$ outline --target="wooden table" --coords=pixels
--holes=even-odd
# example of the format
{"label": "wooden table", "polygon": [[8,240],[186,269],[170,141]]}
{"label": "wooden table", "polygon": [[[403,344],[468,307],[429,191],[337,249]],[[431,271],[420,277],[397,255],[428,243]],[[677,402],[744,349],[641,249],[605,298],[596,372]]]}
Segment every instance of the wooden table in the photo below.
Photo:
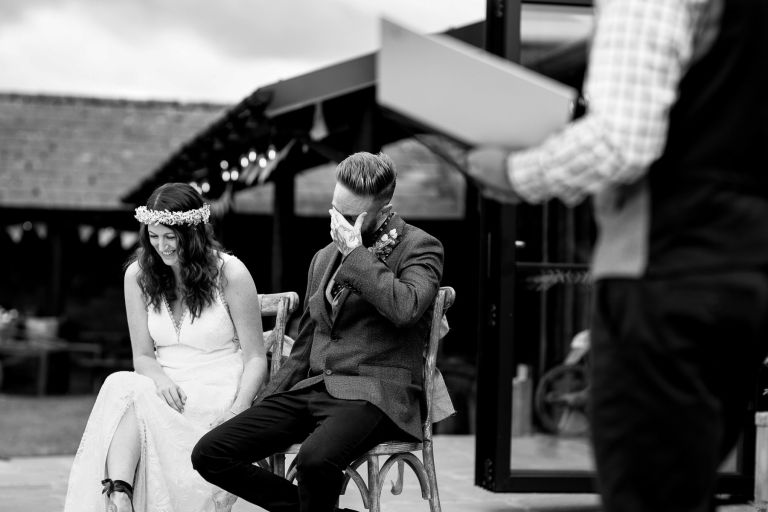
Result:
{"label": "wooden table", "polygon": [[91,354],[94,358],[99,356],[101,352],[100,344],[71,342],[60,339],[9,339],[0,342],[0,361],[4,359],[19,360],[34,358],[38,359],[36,382],[36,392],[38,396],[44,395],[47,390],[49,367],[49,358],[51,354],[64,352],[69,353],[80,353]]}

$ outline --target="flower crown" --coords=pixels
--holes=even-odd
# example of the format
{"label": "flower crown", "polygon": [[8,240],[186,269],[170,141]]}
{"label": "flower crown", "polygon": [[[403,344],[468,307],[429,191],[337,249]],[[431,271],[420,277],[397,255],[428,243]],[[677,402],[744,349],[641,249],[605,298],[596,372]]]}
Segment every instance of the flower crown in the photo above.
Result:
{"label": "flower crown", "polygon": [[204,204],[201,208],[184,211],[178,211],[172,212],[168,210],[153,210],[149,209],[145,206],[140,206],[135,209],[135,218],[140,222],[149,225],[160,224],[173,226],[181,224],[194,225],[201,223],[207,223],[210,215],[210,208],[208,204]]}

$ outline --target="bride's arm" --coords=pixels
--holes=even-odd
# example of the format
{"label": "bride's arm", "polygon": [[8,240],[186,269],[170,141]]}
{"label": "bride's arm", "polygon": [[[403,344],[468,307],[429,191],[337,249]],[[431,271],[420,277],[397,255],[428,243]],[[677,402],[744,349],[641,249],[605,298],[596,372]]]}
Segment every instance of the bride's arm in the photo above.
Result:
{"label": "bride's arm", "polygon": [[133,262],[126,270],[124,277],[124,291],[128,324],[131,342],[134,368],[136,372],[152,379],[155,383],[159,395],[164,398],[168,405],[180,412],[182,411],[186,400],[186,396],[181,388],[167,376],[156,359],[154,349],[154,344],[148,331],[146,304],[138,282],[139,267],[138,262]]}
{"label": "bride's arm", "polygon": [[241,379],[238,394],[231,408],[233,414],[237,414],[249,408],[258,390],[266,379],[267,373],[267,358],[264,343],[259,301],[255,284],[249,271],[239,259],[232,258],[223,265],[224,281],[224,293],[242,350],[244,369]]}

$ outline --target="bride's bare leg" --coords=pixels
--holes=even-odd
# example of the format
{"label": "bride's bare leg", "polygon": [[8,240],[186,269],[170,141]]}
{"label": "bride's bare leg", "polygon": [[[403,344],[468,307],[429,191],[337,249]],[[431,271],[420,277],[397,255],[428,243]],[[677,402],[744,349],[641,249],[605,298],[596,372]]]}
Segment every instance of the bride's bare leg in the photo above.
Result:
{"label": "bride's bare leg", "polygon": [[[107,454],[106,467],[107,477],[113,480],[122,480],[133,485],[135,473],[140,455],[140,445],[139,430],[134,409],[131,405],[126,411],[116,429]],[[127,494],[120,492],[113,492],[110,499],[115,506],[116,512],[131,512],[132,508]]]}

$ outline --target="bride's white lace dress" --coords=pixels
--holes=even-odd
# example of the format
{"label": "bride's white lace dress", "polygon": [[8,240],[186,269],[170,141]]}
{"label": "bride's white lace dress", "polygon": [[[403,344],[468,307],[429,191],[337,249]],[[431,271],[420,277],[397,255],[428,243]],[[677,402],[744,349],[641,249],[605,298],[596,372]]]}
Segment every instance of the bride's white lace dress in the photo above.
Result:
{"label": "bride's white lace dress", "polygon": [[[178,413],[156,394],[154,381],[134,372],[116,372],[106,379],[95,402],[71,469],[64,512],[103,512],[105,504],[100,483],[105,477],[106,454],[118,422],[126,411],[135,413],[139,427],[141,454],[134,484],[134,504],[136,512],[214,512],[229,511],[236,498],[205,481],[192,467],[190,459],[191,450],[215,418],[228,409],[235,399],[243,367],[237,336],[223,295],[219,293],[214,303],[203,310],[201,315],[192,321],[187,310],[177,326],[166,303],[158,311],[148,308],[148,327],[155,344],[157,359],[166,372],[185,392],[187,399],[183,413]],[[222,253],[224,261],[234,257]]]}

